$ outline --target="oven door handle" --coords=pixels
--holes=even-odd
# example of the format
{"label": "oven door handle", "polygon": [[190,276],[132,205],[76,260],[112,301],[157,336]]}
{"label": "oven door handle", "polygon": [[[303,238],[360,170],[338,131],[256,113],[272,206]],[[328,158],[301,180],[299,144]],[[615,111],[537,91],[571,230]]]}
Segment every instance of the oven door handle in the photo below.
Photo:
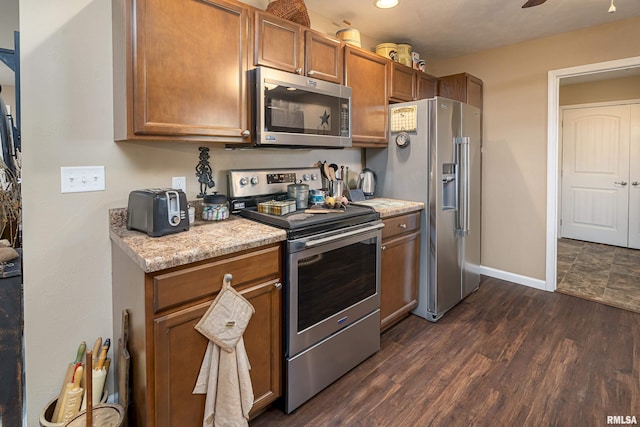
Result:
{"label": "oven door handle", "polygon": [[311,241],[305,242],[305,248],[311,248],[320,245],[328,243],[333,241],[342,240],[343,238],[351,236],[381,229],[385,226],[381,223],[375,225],[341,233],[332,236]]}

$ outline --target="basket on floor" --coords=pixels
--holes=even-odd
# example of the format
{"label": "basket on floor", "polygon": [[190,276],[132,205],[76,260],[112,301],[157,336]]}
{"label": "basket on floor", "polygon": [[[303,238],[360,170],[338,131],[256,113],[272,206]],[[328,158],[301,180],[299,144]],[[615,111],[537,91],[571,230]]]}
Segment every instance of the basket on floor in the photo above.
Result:
{"label": "basket on floor", "polygon": [[310,27],[310,21],[307,9],[304,0],[275,0],[268,4],[266,10],[268,12],[279,17],[286,19],[295,23]]}

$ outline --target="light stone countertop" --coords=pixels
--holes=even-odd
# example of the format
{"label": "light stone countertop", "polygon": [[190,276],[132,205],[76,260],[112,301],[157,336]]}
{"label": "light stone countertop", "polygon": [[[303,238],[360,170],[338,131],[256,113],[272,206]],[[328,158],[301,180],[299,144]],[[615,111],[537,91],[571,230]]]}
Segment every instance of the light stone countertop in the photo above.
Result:
{"label": "light stone countertop", "polygon": [[[145,233],[134,230],[126,230],[126,208],[110,209],[110,239],[125,252],[144,272],[148,273],[262,246],[286,240],[286,231],[234,215],[224,221],[203,221],[197,218],[188,231],[159,237],[150,237]],[[375,198],[355,203],[373,207],[380,215],[382,219],[424,209],[424,203],[384,198]]]}
{"label": "light stone countertop", "polygon": [[228,219],[221,221],[204,221],[197,219],[188,231],[171,234],[160,237],[150,237],[145,233],[133,230],[126,230],[126,208],[110,209],[110,234],[111,240],[133,259],[136,264],[146,273],[153,272],[236,252],[266,245],[286,240],[286,231],[233,215]]}
{"label": "light stone countertop", "polygon": [[423,202],[408,201],[385,198],[375,198],[353,203],[355,204],[373,207],[380,215],[382,219],[399,215],[423,210],[425,206]]}

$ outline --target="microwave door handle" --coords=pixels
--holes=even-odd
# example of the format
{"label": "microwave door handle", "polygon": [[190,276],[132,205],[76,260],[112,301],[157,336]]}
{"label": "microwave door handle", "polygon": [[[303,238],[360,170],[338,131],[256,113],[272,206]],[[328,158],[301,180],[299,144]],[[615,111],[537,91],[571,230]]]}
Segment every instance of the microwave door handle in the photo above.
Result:
{"label": "microwave door handle", "polygon": [[371,231],[375,231],[384,227],[384,223],[380,223],[375,225],[341,233],[336,234],[336,235],[311,241],[305,242],[305,248],[310,248],[335,241],[338,241],[350,236],[361,234]]}

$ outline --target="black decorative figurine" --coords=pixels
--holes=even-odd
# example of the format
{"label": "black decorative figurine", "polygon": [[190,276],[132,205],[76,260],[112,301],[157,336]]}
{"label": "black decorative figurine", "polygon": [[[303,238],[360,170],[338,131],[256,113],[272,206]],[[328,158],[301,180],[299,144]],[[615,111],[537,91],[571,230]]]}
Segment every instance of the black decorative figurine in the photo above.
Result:
{"label": "black decorative figurine", "polygon": [[210,156],[209,153],[209,148],[205,147],[199,147],[200,153],[199,158],[199,162],[195,169],[196,171],[196,175],[200,184],[200,193],[196,196],[199,198],[203,198],[206,194],[207,187],[211,188],[215,186],[215,182],[213,181],[212,176],[213,171],[210,165],[208,160]]}

